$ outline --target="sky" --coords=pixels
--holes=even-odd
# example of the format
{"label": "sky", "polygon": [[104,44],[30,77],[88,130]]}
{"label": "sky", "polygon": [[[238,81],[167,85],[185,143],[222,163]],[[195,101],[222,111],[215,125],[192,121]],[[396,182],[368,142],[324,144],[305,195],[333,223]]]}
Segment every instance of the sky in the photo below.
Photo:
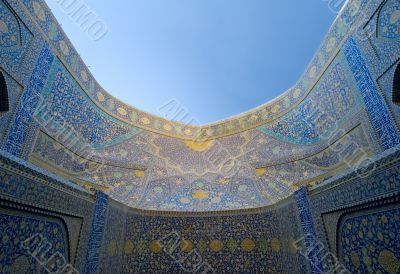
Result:
{"label": "sky", "polygon": [[142,110],[161,116],[165,115],[163,106],[172,100],[179,103],[181,108],[186,110],[195,123],[202,124],[218,121],[249,110],[275,98],[294,85],[303,73],[317,50],[337,14],[329,8],[326,0],[135,0],[115,1],[77,0],[76,8],[83,3],[90,9],[106,31],[99,39],[77,24],[75,19],[68,13],[59,0],[46,0],[67,35],[96,79],[105,90],[126,103]]}

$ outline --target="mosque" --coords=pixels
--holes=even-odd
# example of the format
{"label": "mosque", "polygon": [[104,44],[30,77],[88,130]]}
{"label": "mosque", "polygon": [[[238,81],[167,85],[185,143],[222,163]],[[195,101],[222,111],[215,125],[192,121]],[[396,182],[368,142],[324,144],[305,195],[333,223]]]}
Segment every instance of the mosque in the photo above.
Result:
{"label": "mosque", "polygon": [[58,23],[44,0],[0,0],[0,273],[10,274],[29,273],[357,273],[400,273],[400,0],[347,0],[304,73],[294,86],[277,98],[243,114],[214,123],[200,126],[170,121],[136,109],[114,98],[98,84]]}

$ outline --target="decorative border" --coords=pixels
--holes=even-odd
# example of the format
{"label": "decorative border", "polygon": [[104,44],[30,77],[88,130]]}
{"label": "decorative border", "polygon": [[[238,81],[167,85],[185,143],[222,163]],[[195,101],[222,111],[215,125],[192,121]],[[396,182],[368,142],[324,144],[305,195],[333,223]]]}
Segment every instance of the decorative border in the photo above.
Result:
{"label": "decorative border", "polygon": [[[352,205],[348,205],[348,207],[339,209],[332,210],[321,212],[322,220],[324,227],[325,231],[325,235],[330,250],[339,257],[339,243],[338,245],[339,236],[338,238],[340,224],[346,216],[346,215],[357,212],[369,211],[370,210],[374,211],[383,206],[389,206],[394,203],[398,203],[400,200],[400,191],[392,194],[388,196],[384,195],[380,196],[373,200],[363,201],[362,204],[356,206]],[[324,217],[332,214],[338,214],[336,218],[335,237],[330,236],[327,231]],[[331,244],[334,243],[334,246]]]}
{"label": "decorative border", "polygon": [[[73,263],[78,269],[83,269],[86,259],[84,255],[87,253],[87,241],[89,237],[92,220],[95,201],[95,197],[84,189],[49,172],[39,168],[4,151],[0,150],[0,173],[5,174],[6,184],[0,189],[0,205],[14,204],[19,208],[26,207],[45,212],[49,214],[57,214],[57,216],[64,216],[69,224],[70,218],[83,220],[80,227],[76,251]],[[37,200],[38,196],[34,193],[47,193],[51,196],[50,199],[41,199]],[[12,180],[13,183],[6,187],[8,178]],[[18,193],[21,195],[14,195]]]}
{"label": "decorative border", "polygon": [[50,172],[25,161],[7,152],[0,150],[0,168],[4,169],[19,175],[28,179],[34,180],[44,185],[49,186],[54,189],[59,190],[67,194],[74,195],[80,195],[85,200],[90,202],[94,202],[93,196],[90,192],[83,188],[70,181],[65,180],[54,174]]}
{"label": "decorative border", "polygon": [[366,202],[360,206],[354,207],[349,206],[349,208],[344,210],[340,212],[340,216],[337,221],[336,226],[336,235],[335,239],[336,243],[336,250],[334,250],[336,253],[338,258],[342,258],[341,247],[342,247],[339,241],[340,240],[341,228],[342,223],[348,219],[350,215],[356,213],[360,213],[360,216],[366,215],[362,213],[375,213],[385,211],[389,208],[392,209],[400,209],[400,205],[399,203],[400,199],[399,192],[392,197],[388,198],[384,196],[380,197],[378,201],[374,202]]}
{"label": "decorative border", "polygon": [[360,51],[354,39],[351,36],[344,45],[343,50],[352,72],[355,78],[369,114],[370,120],[374,128],[382,146],[386,150],[400,144],[400,136],[399,136],[395,125],[382,96],[368,69]]}
{"label": "decorative border", "polygon": [[[12,123],[16,110],[19,101],[22,96],[24,89],[22,85],[8,73],[6,71],[1,65],[0,67],[0,72],[2,72],[6,82],[7,87],[10,88],[13,84],[17,86],[18,86],[18,90],[13,91],[14,93],[15,98],[16,99],[12,100],[12,96],[9,91],[9,99],[11,99],[10,103],[10,107],[9,111],[5,112],[0,112],[0,119],[7,119],[7,122],[2,124],[5,126],[5,132],[4,132],[2,137],[0,137],[0,148],[3,146],[7,136],[7,132],[9,131],[11,123]],[[9,118],[6,118],[7,115],[9,115]]]}
{"label": "decorative border", "polygon": [[14,119],[10,127],[3,149],[8,152],[19,157],[23,151],[23,147],[29,132],[30,127],[33,121],[33,114],[39,102],[39,96],[44,86],[45,81],[51,65],[54,59],[54,56],[49,46],[45,44],[41,52],[27,87],[23,93],[16,111],[15,113]]}
{"label": "decorative border", "polygon": [[103,235],[105,224],[106,213],[108,205],[108,196],[102,192],[98,192],[97,195],[92,224],[88,243],[88,247],[86,264],[84,273],[87,274],[93,273],[97,273],[97,269],[99,265],[101,254],[100,254]]}
{"label": "decorative border", "polygon": [[[68,257],[69,263],[73,263],[78,252],[77,250],[72,250],[71,236],[71,232],[68,226],[68,222],[64,216],[79,218],[81,221],[81,226],[79,230],[79,234],[75,235],[78,239],[78,244],[80,240],[83,224],[83,217],[79,217],[72,215],[66,215],[63,213],[55,213],[48,211],[38,209],[30,206],[20,205],[13,201],[4,200],[0,198],[0,204],[2,209],[9,210],[13,210],[18,213],[18,215],[24,216],[24,213],[30,213],[43,216],[50,217],[55,219],[62,224],[66,232],[65,237],[66,243],[68,243]],[[79,245],[77,245],[77,249],[78,249]]]}
{"label": "decorative border", "polygon": [[299,212],[300,222],[303,229],[305,247],[307,251],[307,259],[309,260],[312,273],[323,273],[322,271],[323,269],[318,248],[315,248],[316,241],[317,237],[312,215],[310,210],[306,187],[303,187],[294,193],[294,195]]}
{"label": "decorative border", "polygon": [[[339,50],[344,41],[352,30],[353,26],[360,14],[370,1],[366,0],[350,0],[346,2],[345,6],[332,25],[306,71],[295,86],[274,100],[248,112],[218,122],[203,126],[194,126],[170,121],[139,110],[121,102],[103,90],[93,77],[88,69],[59,25],[44,0],[23,0],[24,7],[41,30],[43,35],[61,59],[64,64],[89,96],[102,110],[115,117],[137,127],[168,136],[184,139],[214,139],[230,135],[254,128],[283,115],[295,107],[306,97],[308,92],[312,89]],[[48,36],[50,27],[58,35],[53,35],[53,39]],[[113,108],[109,109],[108,102],[112,102]],[[122,113],[116,110],[123,108]]]}
{"label": "decorative border", "polygon": [[400,63],[397,63],[396,65],[395,74],[393,82],[392,98],[393,102],[399,106],[400,106]]}
{"label": "decorative border", "polygon": [[43,98],[48,98],[53,91],[54,93],[53,87],[55,79],[57,73],[61,72],[63,75],[68,76],[68,81],[70,81],[72,86],[83,98],[82,100],[86,102],[99,116],[103,117],[109,121],[118,125],[118,126],[125,127],[130,129],[130,131],[126,133],[119,136],[115,137],[110,141],[106,141],[102,143],[90,143],[89,145],[94,149],[103,148],[114,145],[129,139],[142,131],[138,128],[126,123],[123,121],[107,114],[97,107],[97,106],[89,96],[82,90],[81,86],[77,83],[75,78],[70,75],[70,73],[60,59],[56,57],[50,68],[47,79],[42,92]]}

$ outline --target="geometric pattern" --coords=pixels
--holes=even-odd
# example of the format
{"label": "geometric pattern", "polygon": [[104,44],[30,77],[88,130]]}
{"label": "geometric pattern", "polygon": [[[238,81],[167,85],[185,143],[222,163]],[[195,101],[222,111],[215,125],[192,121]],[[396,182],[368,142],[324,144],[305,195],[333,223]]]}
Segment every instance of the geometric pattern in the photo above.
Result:
{"label": "geometric pattern", "polygon": [[11,154],[18,156],[23,152],[23,147],[27,140],[26,139],[33,121],[33,116],[40,99],[45,80],[50,69],[51,63],[53,62],[54,56],[49,46],[45,44],[42,49],[35,68],[29,81],[29,83],[24,92],[18,105],[14,119],[10,127],[3,149]]}
{"label": "geometric pattern", "polygon": [[0,30],[2,35],[0,37],[0,47],[5,51],[12,51],[16,49],[22,45],[20,33],[20,24],[18,19],[13,13],[6,5],[3,1],[0,1]]}
{"label": "geometric pattern", "polygon": [[384,150],[386,150],[400,144],[400,137],[396,127],[382,96],[368,69],[360,51],[358,48],[354,39],[351,36],[344,45],[343,50],[353,74],[367,109],[372,124]]}
{"label": "geometric pattern", "polygon": [[[357,46],[353,38],[346,39],[362,9],[379,17],[377,21],[378,35],[387,44],[398,38],[398,0],[382,1],[381,11],[371,9],[381,3],[364,0],[351,0],[341,12],[303,76],[294,87],[271,103],[234,118],[201,128],[204,134],[217,137],[202,144],[182,139],[197,137],[194,127],[185,127],[133,109],[113,98],[100,88],[42,0],[11,1],[17,13],[1,0],[0,5],[0,32],[4,33],[0,40],[2,70],[25,89],[15,116],[10,111],[11,123],[5,144],[6,151],[18,156],[30,153],[29,147],[36,136],[35,156],[42,154],[44,160],[66,170],[79,172],[88,184],[101,181],[97,174],[88,174],[84,161],[65,147],[56,132],[65,123],[85,143],[90,144],[89,151],[97,151],[108,161],[102,172],[109,185],[111,197],[123,196],[123,202],[131,206],[146,206],[148,210],[130,209],[113,201],[105,193],[85,191],[65,180],[61,181],[47,171],[32,167],[31,173],[22,168],[30,165],[13,158],[2,157],[0,175],[0,196],[14,201],[17,209],[0,208],[1,243],[6,247],[6,256],[0,255],[0,273],[37,272],[32,258],[24,257],[17,243],[28,234],[40,232],[57,243],[53,246],[66,257],[70,257],[69,250],[80,249],[75,264],[86,273],[182,273],[194,265],[190,255],[199,254],[216,273],[307,273],[310,264],[313,273],[320,273],[326,262],[318,251],[316,241],[326,242],[325,237],[317,237],[334,230],[342,261],[350,271],[396,273],[399,269],[399,209],[393,198],[389,207],[347,214],[342,220],[340,232],[324,214],[330,211],[334,215],[345,207],[353,209],[361,203],[360,207],[382,195],[399,195],[399,154],[391,155],[377,163],[377,169],[368,179],[352,173],[334,181],[321,181],[342,171],[343,156],[353,156],[357,148],[369,148],[375,152],[377,144],[369,132],[371,124],[383,148],[391,148],[400,142],[396,126],[375,82],[378,74],[373,66],[388,69],[372,62]],[[232,177],[202,159],[206,150],[218,148],[220,144],[227,156],[244,163]],[[182,239],[175,251],[180,260],[176,260],[159,245],[167,234],[176,231]],[[42,127],[33,134],[36,125],[32,115],[38,114],[52,117],[56,129]],[[63,220],[77,219],[67,232],[61,221],[38,213],[46,210],[68,214]],[[316,178],[322,178],[310,192],[304,187],[291,196],[295,188],[294,183],[307,184]],[[321,138],[337,124],[343,132],[331,140]],[[308,259],[294,245],[303,235]],[[27,48],[31,37],[38,44],[43,44],[43,32],[49,45]],[[32,13],[22,17],[34,34],[14,14]],[[24,71],[15,75],[24,56]],[[315,110],[325,115],[315,119]],[[389,51],[397,58],[396,51]],[[325,219],[328,229],[324,230]]]}
{"label": "geometric pattern", "polygon": [[209,125],[199,127],[168,121],[164,119],[131,107],[110,96],[97,82],[90,73],[76,51],[52,16],[50,11],[43,0],[22,0],[23,4],[29,10],[51,42],[66,66],[74,75],[79,83],[95,102],[109,113],[121,120],[132,125],[155,132],[183,139],[194,139],[199,136],[222,137],[241,132],[264,124],[283,115],[299,103],[318,81],[318,75],[322,74],[325,68],[336,55],[338,46],[359,16],[361,9],[367,6],[369,0],[354,0],[345,6],[344,11],[339,14],[314,58],[296,85],[278,98],[251,111],[232,119],[228,119]]}
{"label": "geometric pattern", "polygon": [[[382,271],[381,267],[394,266],[398,265],[399,253],[399,242],[396,237],[399,223],[399,212],[398,208],[400,195],[400,146],[396,146],[371,159],[370,164],[365,168],[336,176],[317,188],[311,189],[309,197],[309,203],[317,233],[320,242],[334,254],[339,251],[337,255],[341,264],[349,268],[350,273],[368,273],[368,271],[363,271],[357,267],[371,269],[371,273],[398,273],[394,271]],[[392,255],[397,253],[397,259]],[[378,261],[381,255],[381,262]]]}
{"label": "geometric pattern", "polygon": [[87,143],[95,147],[101,147],[105,145],[111,145],[125,140],[139,132],[139,129],[123,123],[112,117],[107,115],[94,104],[62,64],[57,58],[54,62],[50,70],[43,92],[43,99],[39,108],[37,115],[39,119],[43,117],[43,122],[47,124],[50,116],[51,121],[50,130],[53,128],[67,128],[77,135],[77,137],[82,139],[83,143]]}
{"label": "geometric pattern", "polygon": [[[366,0],[355,0],[348,4],[333,25],[307,70],[295,86],[273,102],[234,119],[211,125],[209,135],[222,137],[199,144],[193,140],[182,140],[181,136],[190,139],[194,132],[187,134],[192,128],[182,128],[178,133],[174,123],[154,118],[127,106],[106,94],[98,85],[52,16],[44,1],[23,0],[22,11],[28,11],[51,43],[51,50],[57,51],[57,58],[52,63],[41,90],[41,105],[33,107],[41,125],[32,122],[26,123],[19,121],[13,125],[29,127],[27,137],[22,133],[14,134],[14,126],[11,138],[20,138],[21,145],[14,149],[13,142],[7,142],[7,150],[17,155],[29,155],[32,162],[90,189],[100,189],[113,198],[130,206],[156,210],[187,211],[212,211],[258,207],[272,204],[291,195],[298,184],[315,184],[349,167],[337,149],[341,149],[346,156],[354,156],[358,148],[367,149],[372,154],[379,150],[365,110],[352,72],[340,47],[347,32],[358,16],[360,7],[366,7]],[[340,127],[340,134],[331,140],[325,138],[336,126]],[[249,130],[228,136],[224,136],[255,125]],[[233,173],[228,170],[232,162],[234,166]],[[46,117],[52,120],[51,124],[46,124]],[[39,39],[43,33],[34,33]],[[34,69],[34,62],[27,67]],[[73,138],[74,144],[66,143]]]}
{"label": "geometric pattern", "polygon": [[27,27],[17,15],[17,14],[10,6],[6,1],[2,0],[0,2],[0,50],[0,63],[2,68],[8,72],[18,71],[18,69],[27,51],[33,36]]}
{"label": "geometric pattern", "polygon": [[400,36],[400,0],[388,0],[382,8],[379,15],[378,24],[378,32],[380,36],[391,39],[398,39]]}
{"label": "geometric pattern", "polygon": [[92,274],[97,273],[97,269],[99,265],[100,259],[101,253],[100,255],[103,233],[105,223],[106,213],[108,205],[108,196],[101,192],[97,192],[96,201],[93,218],[92,225],[88,242],[88,249],[86,259],[85,274]]}
{"label": "geometric pattern", "polygon": [[303,229],[304,238],[304,242],[306,250],[307,258],[309,260],[312,272],[318,274],[323,273],[322,270],[323,270],[320,257],[319,250],[316,245],[316,241],[317,237],[312,216],[309,205],[307,194],[307,190],[304,186],[294,193],[294,195],[299,212],[300,222]]}
{"label": "geometric pattern", "polygon": [[339,252],[346,267],[351,273],[398,273],[400,270],[400,233],[400,208],[389,207],[367,213],[357,212],[344,217],[339,229],[340,234],[339,243]]}
{"label": "geometric pattern", "polygon": [[342,120],[346,120],[360,109],[358,98],[352,91],[355,90],[353,82],[351,78],[351,72],[344,63],[344,56],[338,55],[335,60],[321,78],[318,83],[303,102],[292,111],[275,122],[267,124],[258,128],[258,129],[267,134],[294,144],[314,144],[320,142],[324,134],[329,131]]}
{"label": "geometric pattern", "polygon": [[[18,101],[23,91],[23,89],[16,81],[11,78],[8,74],[4,73],[3,75],[4,77],[6,88],[8,92],[8,95],[7,95],[9,111],[5,112],[0,112],[0,148],[2,147],[3,141],[6,136],[8,130],[13,117],[14,111],[16,110],[18,103]],[[0,74],[4,72],[0,70]],[[13,91],[14,92],[9,92],[9,91]]]}
{"label": "geometric pattern", "polygon": [[49,218],[44,215],[34,214],[29,214],[8,210],[0,208],[0,234],[2,243],[1,247],[2,251],[0,258],[0,273],[47,273],[47,271],[43,270],[38,261],[28,253],[28,249],[31,254],[40,246],[29,244],[31,238],[37,235],[41,235],[43,240],[48,241],[50,248],[46,253],[43,249],[41,255],[49,257],[57,252],[61,253],[67,261],[69,256],[67,233],[63,224],[59,219]]}
{"label": "geometric pattern", "polygon": [[[258,213],[243,213],[222,215],[218,214],[201,214],[182,216],[178,215],[164,216],[128,211],[127,217],[125,241],[118,249],[123,250],[123,264],[120,273],[257,273],[307,273],[307,263],[297,250],[293,244],[302,234],[296,211],[296,206],[293,199],[279,206],[263,209]],[[208,265],[212,270],[207,272],[195,271],[188,271],[200,265]],[[114,251],[115,241],[105,242],[108,251]],[[178,240],[177,244],[170,243],[169,239]],[[195,254],[199,255],[195,261],[192,259]],[[116,252],[109,252],[110,257]],[[169,237],[172,233],[177,237]],[[178,262],[177,258],[182,258]]]}

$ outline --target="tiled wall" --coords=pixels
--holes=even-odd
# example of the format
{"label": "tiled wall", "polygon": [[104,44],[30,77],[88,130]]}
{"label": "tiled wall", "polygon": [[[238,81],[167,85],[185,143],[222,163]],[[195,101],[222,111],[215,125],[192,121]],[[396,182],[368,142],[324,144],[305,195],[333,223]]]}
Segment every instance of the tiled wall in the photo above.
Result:
{"label": "tiled wall", "polygon": [[[0,258],[0,273],[35,272],[41,264],[21,243],[40,235],[51,243],[46,259],[58,252],[70,264],[82,273],[179,273],[198,265],[198,271],[214,269],[218,273],[307,273],[346,268],[353,272],[395,273],[399,271],[400,252],[398,234],[400,171],[398,146],[399,142],[399,107],[391,102],[394,69],[398,65],[400,52],[398,0],[371,1],[351,0],[335,22],[305,73],[294,87],[276,100],[236,119],[199,129],[171,123],[129,107],[114,99],[98,85],[42,0],[0,0],[0,22],[3,27],[0,46],[0,67],[8,86],[11,111],[0,116],[0,197],[1,239],[5,252]],[[380,154],[385,150],[384,155],[362,173],[351,172],[356,159]],[[215,151],[222,153],[222,158],[236,160],[238,169],[232,174],[222,168],[224,163],[211,163],[208,157],[215,157]],[[203,136],[213,136],[206,143],[184,139],[196,137],[198,131]],[[177,248],[165,248],[166,239],[177,239]],[[300,185],[312,185],[308,193],[304,187],[293,196]],[[94,196],[94,189],[104,191]]]}
{"label": "tiled wall", "polygon": [[[383,1],[351,0],[346,6],[332,26],[306,71],[293,88],[273,102],[236,119],[199,129],[167,122],[129,107],[109,96],[93,78],[46,5],[43,0],[8,1],[1,0],[2,20],[7,27],[0,54],[1,66],[9,86],[12,111],[0,117],[0,140],[3,149],[89,189],[101,190],[114,199],[133,207],[155,210],[182,211],[208,211],[253,208],[270,205],[291,195],[301,185],[315,185],[350,168],[360,159],[374,155],[399,143],[398,106],[391,103],[392,70],[399,58],[399,42],[394,23],[398,2],[393,0]],[[196,137],[196,132],[211,138],[205,142],[185,139]],[[18,38],[16,47],[13,37]]]}

